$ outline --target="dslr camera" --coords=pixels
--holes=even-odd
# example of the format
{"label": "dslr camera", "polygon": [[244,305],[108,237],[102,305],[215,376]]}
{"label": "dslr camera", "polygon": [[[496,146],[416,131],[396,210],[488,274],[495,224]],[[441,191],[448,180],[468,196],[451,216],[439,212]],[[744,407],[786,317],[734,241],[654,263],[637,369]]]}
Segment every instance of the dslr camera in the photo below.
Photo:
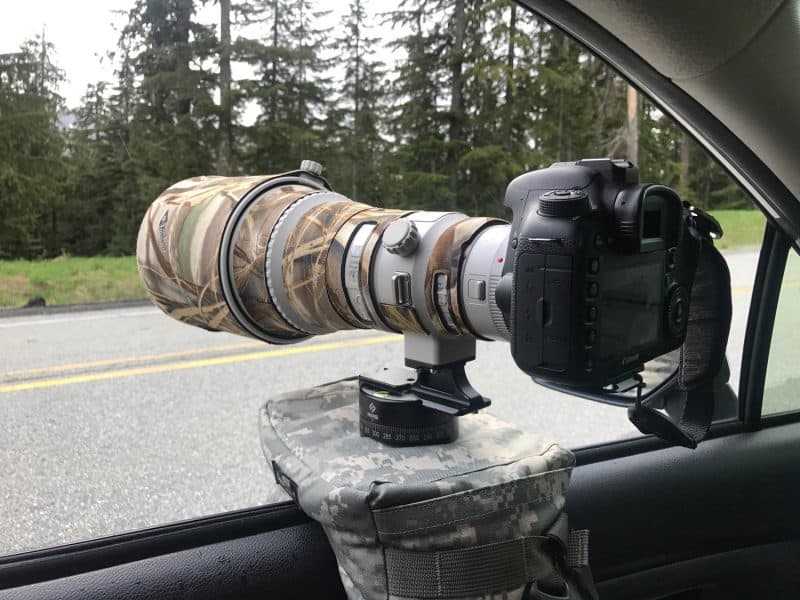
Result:
{"label": "dslr camera", "polygon": [[626,160],[594,159],[559,164],[520,176],[508,186],[504,203],[514,211],[503,276],[494,295],[509,327],[512,356],[519,367],[534,377],[576,387],[606,387],[641,371],[645,362],[681,347],[687,333],[689,295],[698,261],[700,240],[693,232],[691,213],[674,191],[661,185],[639,184],[638,169]]}
{"label": "dslr camera", "polygon": [[183,181],[166,190],[150,207],[140,229],[137,252],[140,275],[155,304],[174,318],[206,329],[230,331],[272,343],[290,343],[342,329],[380,329],[404,334],[406,365],[360,376],[361,434],[395,445],[447,442],[457,437],[457,416],[476,411],[490,404],[467,381],[463,364],[475,358],[476,339],[508,341],[517,366],[540,382],[585,395],[620,392],[643,368],[645,362],[681,347],[686,338],[692,288],[703,239],[697,211],[683,203],[675,191],[661,185],[640,184],[637,168],[626,160],[591,159],[558,164],[517,177],[507,188],[504,204],[514,212],[512,222],[451,212],[387,210],[356,202],[332,191],[317,163],[305,161],[299,170],[270,177],[201,177]]}

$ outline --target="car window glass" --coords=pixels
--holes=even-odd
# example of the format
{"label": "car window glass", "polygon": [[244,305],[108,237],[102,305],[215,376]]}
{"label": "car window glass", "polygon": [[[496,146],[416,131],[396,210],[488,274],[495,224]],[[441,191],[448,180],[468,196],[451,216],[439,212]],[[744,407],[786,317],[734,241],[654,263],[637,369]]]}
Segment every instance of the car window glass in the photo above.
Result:
{"label": "car window glass", "polygon": [[762,410],[762,414],[773,414],[799,410],[800,404],[797,388],[798,381],[795,362],[797,354],[797,345],[795,333],[797,325],[797,303],[800,298],[800,260],[796,252],[790,250],[780,290],[768,360]]}
{"label": "car window glass", "polygon": [[[402,337],[377,331],[347,331],[289,346],[272,346],[226,333],[212,333],[171,320],[145,300],[134,255],[137,232],[148,205],[169,185],[193,175],[278,173],[298,168],[304,158],[321,162],[335,191],[384,208],[445,211],[509,218],[502,202],[504,189],[514,176],[561,161],[600,156],[628,158],[640,166],[642,180],[672,186],[688,201],[714,213],[727,232],[720,245],[731,269],[734,287],[734,320],[728,352],[732,386],[736,390],[747,311],[764,220],[740,189],[692,139],[595,56],[511,2],[429,4],[421,0],[325,3],[310,0],[230,1],[231,12],[222,19],[220,3],[129,0],[86,3],[83,27],[74,28],[74,6],[54,0],[34,0],[14,7],[13,17],[0,22],[0,310],[0,476],[0,555],[73,542],[289,499],[275,483],[259,444],[257,413],[269,396],[403,363]],[[472,385],[492,400],[491,413],[574,448],[638,436],[625,411],[538,387],[516,367],[506,343],[478,342],[477,359],[466,367]]]}

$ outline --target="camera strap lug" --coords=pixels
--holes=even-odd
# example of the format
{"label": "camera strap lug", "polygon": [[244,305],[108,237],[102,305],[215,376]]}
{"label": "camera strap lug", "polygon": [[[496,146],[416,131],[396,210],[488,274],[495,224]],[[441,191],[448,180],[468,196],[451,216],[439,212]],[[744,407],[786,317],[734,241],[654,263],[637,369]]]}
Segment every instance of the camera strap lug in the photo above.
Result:
{"label": "camera strap lug", "polygon": [[642,433],[654,435],[670,443],[692,449],[697,447],[697,441],[666,415],[653,408],[642,403],[642,392],[644,385],[640,375],[638,383],[635,404],[627,409],[629,419]]}
{"label": "camera strap lug", "polygon": [[717,219],[704,210],[689,204],[688,209],[693,218],[695,228],[702,237],[715,240],[723,238],[723,230],[721,225]]}

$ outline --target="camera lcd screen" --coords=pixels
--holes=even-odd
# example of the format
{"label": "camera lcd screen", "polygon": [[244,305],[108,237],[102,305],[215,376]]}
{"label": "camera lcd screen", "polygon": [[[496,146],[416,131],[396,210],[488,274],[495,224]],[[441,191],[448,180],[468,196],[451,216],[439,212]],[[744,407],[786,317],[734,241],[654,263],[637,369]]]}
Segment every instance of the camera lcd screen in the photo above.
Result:
{"label": "camera lcd screen", "polygon": [[657,342],[660,336],[663,307],[664,265],[663,256],[657,253],[653,258],[658,258],[657,263],[651,260],[643,264],[638,256],[638,263],[614,264],[611,271],[606,269],[602,282],[602,289],[599,307],[599,358],[606,359],[620,357],[632,354],[642,347]]}

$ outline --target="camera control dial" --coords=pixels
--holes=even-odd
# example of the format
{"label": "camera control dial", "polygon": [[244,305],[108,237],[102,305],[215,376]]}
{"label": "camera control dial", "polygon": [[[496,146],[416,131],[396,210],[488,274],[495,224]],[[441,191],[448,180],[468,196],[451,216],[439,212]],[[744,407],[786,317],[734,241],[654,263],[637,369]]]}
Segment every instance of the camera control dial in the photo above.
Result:
{"label": "camera control dial", "polygon": [[680,285],[675,285],[668,291],[666,305],[666,322],[667,328],[670,334],[675,337],[679,337],[683,335],[688,324],[689,298],[686,289]]}
{"label": "camera control dial", "polygon": [[401,218],[392,222],[383,233],[382,239],[382,243],[387,252],[404,256],[408,256],[415,252],[420,242],[420,234],[414,222],[405,218]]}
{"label": "camera control dial", "polygon": [[570,190],[552,190],[540,195],[537,213],[544,217],[576,217],[585,215],[591,212],[592,209],[590,200],[585,192],[581,190],[572,189]]}

